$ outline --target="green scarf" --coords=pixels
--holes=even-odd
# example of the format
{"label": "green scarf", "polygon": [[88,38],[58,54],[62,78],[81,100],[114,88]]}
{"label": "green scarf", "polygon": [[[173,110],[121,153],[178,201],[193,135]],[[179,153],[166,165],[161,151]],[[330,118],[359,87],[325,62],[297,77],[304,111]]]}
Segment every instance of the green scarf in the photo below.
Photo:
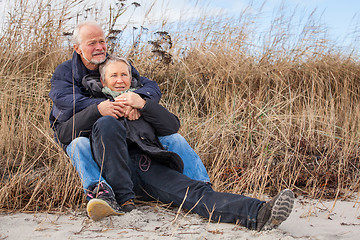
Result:
{"label": "green scarf", "polygon": [[136,90],[135,88],[131,88],[127,90],[119,92],[113,91],[107,87],[103,87],[102,90],[102,91],[105,95],[109,95],[113,97],[114,99],[120,95],[124,93],[131,92],[135,91]]}

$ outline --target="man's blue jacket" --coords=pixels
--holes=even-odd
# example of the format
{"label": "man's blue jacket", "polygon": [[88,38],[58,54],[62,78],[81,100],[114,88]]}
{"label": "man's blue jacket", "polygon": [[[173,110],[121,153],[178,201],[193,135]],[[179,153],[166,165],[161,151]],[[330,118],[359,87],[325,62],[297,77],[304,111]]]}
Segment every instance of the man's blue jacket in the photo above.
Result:
{"label": "man's blue jacket", "polygon": [[[73,116],[76,113],[94,104],[98,104],[107,99],[103,98],[91,98],[89,93],[82,84],[82,80],[85,75],[93,73],[99,73],[98,70],[92,71],[86,68],[81,59],[80,55],[75,52],[74,51],[72,59],[66,61],[58,66],[55,70],[51,79],[51,89],[49,95],[53,102],[53,106],[49,118],[51,126],[55,131],[58,124],[67,120]],[[144,77],[140,77],[139,72],[132,66],[132,77],[137,79],[143,86],[135,91],[144,98],[148,98],[158,102],[161,97],[161,93],[157,83]]]}

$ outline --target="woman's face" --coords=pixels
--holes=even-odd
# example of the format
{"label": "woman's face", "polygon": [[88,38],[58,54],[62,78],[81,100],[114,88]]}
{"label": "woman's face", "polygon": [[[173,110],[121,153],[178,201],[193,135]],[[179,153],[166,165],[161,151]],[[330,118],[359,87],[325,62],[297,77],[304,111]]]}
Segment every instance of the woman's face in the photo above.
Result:
{"label": "woman's face", "polygon": [[105,78],[103,82],[103,85],[107,87],[113,91],[119,92],[127,90],[130,88],[131,80],[131,79],[128,67],[126,63],[120,61],[118,62],[113,62],[108,64],[105,69]]}

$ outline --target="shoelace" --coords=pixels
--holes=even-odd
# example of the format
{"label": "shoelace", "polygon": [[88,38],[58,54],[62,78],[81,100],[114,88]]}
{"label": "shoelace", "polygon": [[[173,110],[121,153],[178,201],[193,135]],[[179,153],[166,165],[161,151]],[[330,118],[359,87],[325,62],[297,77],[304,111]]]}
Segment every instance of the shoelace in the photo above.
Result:
{"label": "shoelace", "polygon": [[122,206],[131,205],[135,205],[133,200],[131,199],[129,200],[128,200],[121,205]]}
{"label": "shoelace", "polygon": [[[102,183],[100,183],[97,188],[98,189],[94,188],[97,190],[98,190],[98,192],[96,196],[97,197],[101,196],[101,195],[109,193],[109,191],[105,189],[104,188]],[[88,193],[87,196],[89,196],[91,199],[95,197],[94,196],[93,194],[96,194],[96,191],[91,192],[93,193]]]}

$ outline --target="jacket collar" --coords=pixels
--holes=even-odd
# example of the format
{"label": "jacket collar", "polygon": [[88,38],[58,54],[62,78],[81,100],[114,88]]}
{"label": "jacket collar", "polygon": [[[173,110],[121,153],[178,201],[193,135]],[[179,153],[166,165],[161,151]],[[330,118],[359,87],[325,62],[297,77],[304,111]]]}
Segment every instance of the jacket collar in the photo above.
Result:
{"label": "jacket collar", "polygon": [[97,72],[98,74],[98,70],[92,71],[86,68],[81,59],[80,55],[75,51],[74,51],[72,59],[72,75],[75,81],[79,83],[82,81],[83,77],[91,72]]}

